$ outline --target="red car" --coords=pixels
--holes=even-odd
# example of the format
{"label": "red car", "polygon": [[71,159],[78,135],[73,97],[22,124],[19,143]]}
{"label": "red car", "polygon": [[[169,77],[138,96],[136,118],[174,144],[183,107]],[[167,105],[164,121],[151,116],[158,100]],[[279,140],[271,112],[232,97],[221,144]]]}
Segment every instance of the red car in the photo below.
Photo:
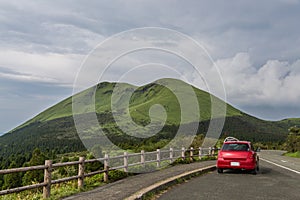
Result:
{"label": "red car", "polygon": [[256,152],[250,142],[246,141],[239,141],[236,139],[229,138],[227,141],[227,138],[226,138],[221,149],[218,154],[217,165],[217,169],[218,173],[223,173],[224,168],[225,169],[239,169],[252,171],[253,174],[257,174],[257,172],[259,169],[259,158]]}

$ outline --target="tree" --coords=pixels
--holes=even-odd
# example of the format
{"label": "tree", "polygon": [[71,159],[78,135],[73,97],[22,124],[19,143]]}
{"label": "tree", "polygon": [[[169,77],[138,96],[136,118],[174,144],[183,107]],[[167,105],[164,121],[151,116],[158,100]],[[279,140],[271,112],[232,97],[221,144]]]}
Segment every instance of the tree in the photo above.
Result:
{"label": "tree", "polygon": [[192,141],[191,147],[195,147],[193,148],[197,147],[201,147],[204,139],[204,135],[202,134],[198,134],[198,136],[197,134],[193,140],[193,143]]}
{"label": "tree", "polygon": [[[102,166],[103,168],[103,164],[99,161],[100,162],[86,163],[85,166],[86,171],[90,172],[100,170],[101,168]],[[87,160],[91,159],[95,159],[94,155],[92,153],[88,153],[86,157]]]}
{"label": "tree", "polygon": [[[36,183],[38,182],[38,183],[43,181],[44,177],[43,172],[44,174],[43,170],[35,170],[33,171],[27,171],[24,176],[22,180],[23,184],[24,185],[28,185],[34,183],[32,182]],[[33,152],[30,160],[27,164],[26,162],[26,166],[32,166],[43,165],[45,161],[48,158],[39,150],[41,149],[36,148]]]}
{"label": "tree", "polygon": [[[9,174],[5,174],[4,177],[4,183],[2,187],[3,189],[7,189],[14,188],[21,186],[21,174],[19,173],[11,173]],[[14,168],[18,167],[17,166],[16,162],[14,161],[9,165],[9,169]]]}
{"label": "tree", "polygon": [[289,134],[287,138],[286,145],[287,145],[286,147],[289,152],[295,152],[300,151],[300,128],[295,126],[289,129]]}

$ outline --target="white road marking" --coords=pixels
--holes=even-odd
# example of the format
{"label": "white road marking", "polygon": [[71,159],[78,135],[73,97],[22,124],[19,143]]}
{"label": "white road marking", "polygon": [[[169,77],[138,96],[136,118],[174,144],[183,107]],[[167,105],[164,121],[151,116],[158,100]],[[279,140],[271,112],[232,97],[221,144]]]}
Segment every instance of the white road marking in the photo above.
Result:
{"label": "white road marking", "polygon": [[271,161],[261,158],[259,159],[269,163],[277,166],[287,170],[291,171],[295,173],[300,174],[300,172],[296,170],[291,169],[287,167],[280,165]]}
{"label": "white road marking", "polygon": [[286,162],[288,162],[284,160],[280,160],[285,163]]}

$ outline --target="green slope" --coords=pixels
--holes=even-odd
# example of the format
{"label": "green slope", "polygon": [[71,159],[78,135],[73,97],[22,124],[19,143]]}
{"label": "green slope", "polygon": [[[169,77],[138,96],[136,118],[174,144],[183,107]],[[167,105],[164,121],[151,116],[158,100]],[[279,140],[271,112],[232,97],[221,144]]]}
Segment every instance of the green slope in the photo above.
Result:
{"label": "green slope", "polygon": [[[186,83],[179,80],[171,79],[162,79],[155,82],[139,87],[124,83],[113,83],[103,82],[74,96],[80,100],[76,102],[76,107],[79,107],[78,112],[86,116],[95,109],[97,113],[98,120],[106,134],[116,143],[124,148],[137,148],[145,144],[158,142],[163,139],[171,139],[181,123],[188,125],[194,123],[199,123],[198,133],[205,134],[211,118],[211,99],[216,103],[217,107],[224,105],[224,102],[204,91],[193,87],[200,110],[200,118],[195,121],[194,117],[196,114],[195,105],[189,104],[183,108],[189,113],[182,123],[181,118],[180,104],[173,92],[167,86],[171,86],[183,96],[188,103],[191,95],[185,88],[192,87]],[[77,151],[85,149],[79,138],[74,125],[72,109],[72,97],[70,97],[48,109],[6,134],[0,137],[0,156],[6,156],[18,152],[30,152],[36,147],[43,149],[56,149],[62,152]],[[283,141],[286,136],[288,128],[294,125],[300,125],[300,119],[295,119],[285,120],[277,122],[264,121],[248,115],[226,103],[227,108],[225,124],[223,130],[223,134],[229,134],[244,139],[248,139],[254,141]],[[125,97],[130,95],[129,108],[130,115],[135,123],[144,126],[150,124],[149,109],[154,105],[158,104],[164,107],[167,116],[166,123],[162,130],[155,136],[148,139],[140,139],[128,136],[120,130],[116,124],[111,109],[111,102],[113,90],[116,94],[119,91],[121,95],[113,102],[121,107],[125,105]],[[131,132],[139,131],[130,125],[129,120],[121,120],[121,125],[128,127]],[[88,105],[86,101],[83,97],[87,97],[91,98],[95,93],[95,107]],[[92,133],[100,128],[91,126],[86,131]],[[120,109],[121,110],[114,110],[114,113],[123,113],[128,111]],[[163,119],[162,115],[157,115],[157,121]],[[115,91],[116,87],[120,89]]]}
{"label": "green slope", "polygon": [[[130,107],[131,115],[135,120],[143,119],[148,117],[149,108],[153,105],[158,103],[162,105],[167,109],[169,117],[168,123],[173,124],[177,124],[181,122],[177,120],[180,115],[180,111],[178,102],[175,95],[167,88],[161,85],[153,83],[143,86],[139,88],[130,84],[122,83],[117,85],[125,91],[131,91],[136,90],[133,94],[130,100]],[[103,82],[92,88],[86,90],[76,95],[81,96],[93,95],[96,89],[96,112],[99,113],[111,112],[111,95],[115,87],[116,83]],[[53,106],[13,130],[14,131],[35,122],[44,122],[58,118],[69,117],[73,115],[72,110],[72,97],[70,97]],[[201,120],[207,120],[211,118],[211,98],[213,98],[219,102],[219,104],[223,104],[224,102],[206,92],[193,87],[196,95],[197,95],[200,111]],[[188,94],[184,95],[184,88],[190,85],[179,80],[173,79],[162,79],[157,81],[157,83],[162,83],[166,85],[171,85],[183,93],[182,95],[188,98]],[[231,105],[227,104],[227,111],[226,116],[230,116],[243,115],[240,111],[234,108]],[[87,113],[93,110],[91,107],[87,106],[83,103],[81,112]],[[194,112],[194,105],[190,105],[185,109],[189,109],[191,113]]]}

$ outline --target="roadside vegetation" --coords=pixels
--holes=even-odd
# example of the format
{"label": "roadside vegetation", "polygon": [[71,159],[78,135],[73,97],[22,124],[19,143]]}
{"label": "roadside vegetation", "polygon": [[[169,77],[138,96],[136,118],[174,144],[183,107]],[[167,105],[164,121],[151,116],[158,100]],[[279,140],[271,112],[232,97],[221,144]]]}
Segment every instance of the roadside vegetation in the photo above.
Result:
{"label": "roadside vegetation", "polygon": [[300,128],[296,126],[294,126],[289,129],[289,133],[286,141],[285,148],[288,152],[284,155],[292,157],[300,158]]}
{"label": "roadside vegetation", "polygon": [[[87,159],[93,159],[94,157],[92,154],[86,151],[62,154],[57,155],[52,153],[47,152],[43,152],[39,149],[35,149],[32,153],[29,161],[24,163],[20,166],[16,165],[16,161],[13,161],[9,168],[23,167],[30,166],[43,165],[46,159],[50,159],[53,160],[53,163],[65,162],[78,161],[79,157],[83,156]],[[105,184],[103,180],[103,174],[98,174],[93,176],[85,178],[85,187],[81,190],[77,188],[77,180],[71,181],[65,183],[57,184],[52,185],[51,190],[51,199],[58,199],[62,197],[68,196],[82,191],[86,191]],[[35,170],[33,171],[29,171],[25,173],[13,173],[0,176],[0,188],[2,190],[24,186],[43,182],[44,178],[44,170]],[[34,189],[17,193],[0,196],[0,200],[27,200],[42,199],[42,188]],[[70,166],[56,168],[52,173],[52,179],[54,180],[77,175],[78,173],[78,165]],[[103,169],[103,165],[100,161],[95,163],[85,163],[85,169],[86,173]],[[109,173],[110,181],[112,182],[128,176],[128,174],[121,171],[110,171]]]}
{"label": "roadside vegetation", "polygon": [[[77,189],[77,180],[75,180],[59,184],[51,185],[51,197],[48,199],[53,200],[60,199],[80,192],[87,191],[106,184],[108,184],[104,182],[103,173],[88,177],[85,178],[85,184],[83,189]],[[6,189],[20,186],[24,184],[26,185],[31,184],[42,182],[43,176],[42,172],[34,171],[35,173],[31,173],[30,176],[33,181],[29,181],[28,175],[20,176],[20,174],[16,176],[12,174],[5,175],[3,188],[7,188]],[[43,193],[42,188],[40,188],[21,192],[0,196],[0,200],[37,200],[42,199]],[[77,166],[71,166],[67,167],[63,167],[56,169],[53,173],[53,179],[56,179],[69,176],[73,176],[77,174]],[[57,155],[56,161],[65,162],[78,160],[78,156],[85,156],[89,159],[94,158],[87,152],[82,152],[78,153],[70,153],[62,155]],[[169,167],[181,164],[189,164],[193,162],[199,162],[209,160],[215,160],[216,156],[208,157],[210,156],[203,156],[200,161],[199,157],[195,157],[191,160],[187,152],[185,160],[180,158],[174,161]],[[120,170],[114,170],[109,172],[109,182],[113,182],[127,177],[135,175],[136,174],[130,173],[126,173]],[[36,149],[33,153],[33,160],[37,160],[41,159],[38,163],[41,164],[43,160],[40,158],[46,158],[45,154]],[[92,165],[86,164],[87,171],[94,171],[98,170],[102,167],[102,163],[97,163]],[[24,179],[21,185],[20,183],[21,179]],[[15,182],[11,181],[16,178]],[[153,165],[157,165],[154,162]]]}
{"label": "roadside vegetation", "polygon": [[[90,152],[85,151],[66,153],[62,154],[55,150],[49,151],[51,150],[42,151],[37,148],[32,153],[24,154],[11,155],[8,161],[0,163],[1,169],[31,166],[38,165],[43,165],[46,159],[50,159],[55,163],[61,162],[78,161],[79,157],[83,155],[87,159],[93,159],[94,157]],[[85,188],[80,190],[77,187],[77,181],[70,181],[65,183],[53,185],[50,199],[56,199],[78,193],[78,192],[90,190],[96,187],[106,184],[104,183],[102,173],[94,176],[85,178]],[[296,127],[289,128],[289,133],[285,142],[254,142],[255,148],[268,149],[284,149],[288,151],[287,156],[295,157],[299,157],[300,153],[300,128]],[[1,190],[33,184],[36,183],[43,182],[43,170],[38,171],[33,171],[25,173],[15,173],[3,175],[0,176],[0,186]],[[42,199],[42,188],[36,189],[8,195],[1,196],[0,200],[13,199]],[[57,179],[77,175],[77,166],[70,166],[66,167],[57,168],[53,173],[53,179]],[[148,151],[152,151],[165,145],[168,141],[167,139],[163,139],[158,143],[153,140],[136,149],[137,153],[141,148],[144,148]],[[112,171],[109,173],[110,181],[118,180],[133,174],[128,174],[121,171]],[[99,163],[87,164],[85,165],[87,172],[99,170],[104,166],[100,161]],[[200,134],[195,137],[191,147],[200,147],[206,135]],[[178,159],[171,165],[184,164],[200,161],[197,157],[192,160],[188,159],[188,153],[186,160]],[[229,134],[224,134],[218,141],[215,147],[220,148],[224,139]],[[215,157],[204,157],[201,161],[210,159],[215,159]]]}

